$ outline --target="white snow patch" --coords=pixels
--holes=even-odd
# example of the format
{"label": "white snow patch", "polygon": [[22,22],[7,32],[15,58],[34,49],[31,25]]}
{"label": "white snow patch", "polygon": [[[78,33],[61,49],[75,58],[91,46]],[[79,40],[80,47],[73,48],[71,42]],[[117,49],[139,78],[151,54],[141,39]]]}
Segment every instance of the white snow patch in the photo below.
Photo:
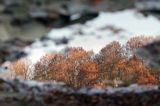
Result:
{"label": "white snow patch", "polygon": [[55,29],[51,30],[48,34],[48,38],[49,37],[56,40],[56,39],[60,39],[64,37],[69,38],[73,36],[73,31],[69,29],[67,27],[65,28]]}
{"label": "white snow patch", "polygon": [[83,88],[79,89],[77,93],[82,94],[92,95],[97,94],[107,94],[122,93],[127,93],[131,92],[140,93],[148,91],[156,91],[158,90],[158,86],[154,85],[141,85],[133,84],[127,87],[121,87],[115,88],[111,87],[103,88],[90,88],[92,89],[88,88]]}
{"label": "white snow patch", "polygon": [[28,57],[26,58],[29,59],[32,64],[34,64],[38,62],[41,58],[41,57],[45,55],[45,52],[43,50],[39,49],[36,49],[32,50],[32,51]]}
{"label": "white snow patch", "polygon": [[158,86],[146,85],[141,85],[133,84],[127,87],[123,87],[115,88],[109,87],[107,88],[107,92],[108,94],[112,94],[118,92],[126,93],[129,92],[134,92],[139,93],[147,91],[158,90]]}
{"label": "white snow patch", "polygon": [[160,28],[159,30],[160,25],[160,21],[156,18],[153,16],[144,17],[143,15],[134,10],[124,10],[126,11],[122,11],[113,13],[106,13],[104,12],[100,13],[99,17],[93,20],[86,23],[89,26],[94,26],[94,28],[101,28],[106,26],[107,25],[112,25],[123,29],[132,34],[137,35],[156,35],[154,36],[160,35]]}
{"label": "white snow patch", "polygon": [[[48,34],[47,37],[51,39],[44,41],[37,40],[34,44],[29,47],[25,48],[25,50],[29,54],[29,60],[30,58],[33,63],[35,63],[47,52],[58,52],[63,49],[67,47],[82,47],[86,50],[93,50],[96,54],[103,47],[107,44],[113,41],[118,41],[122,44],[126,44],[127,40],[134,36],[144,35],[145,36],[156,36],[160,35],[160,20],[153,16],[144,17],[143,15],[139,13],[135,10],[123,10],[125,11],[113,12],[114,13],[101,12],[98,17],[85,23],[86,24],[77,24],[62,28],[56,29],[51,30]],[[63,37],[70,39],[69,43],[68,44],[64,44],[56,45],[55,40],[59,40],[65,38]],[[113,30],[119,30],[118,32],[114,32]]]}

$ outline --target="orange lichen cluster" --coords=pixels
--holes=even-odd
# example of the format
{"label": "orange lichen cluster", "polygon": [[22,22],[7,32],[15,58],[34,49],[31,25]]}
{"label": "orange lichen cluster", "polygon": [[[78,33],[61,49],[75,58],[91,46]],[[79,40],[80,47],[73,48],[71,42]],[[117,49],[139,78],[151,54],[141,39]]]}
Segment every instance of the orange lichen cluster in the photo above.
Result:
{"label": "orange lichen cluster", "polygon": [[[122,46],[119,42],[115,42],[115,41],[105,46],[100,52],[100,53],[95,55],[93,52],[88,52],[84,50],[81,48],[70,48],[65,51],[65,53],[57,54],[47,54],[43,57],[41,59],[38,63],[35,64],[35,66],[33,78],[34,80],[43,81],[52,81],[50,80],[62,81],[74,87],[83,87],[87,86],[92,87],[105,87],[109,85],[118,86],[118,82],[123,82],[123,84],[129,84],[133,83],[144,84],[157,84],[159,81],[151,71],[151,69],[145,65],[145,63],[134,54],[132,53],[132,55],[126,54],[126,48],[131,48],[135,49],[146,44],[144,41],[145,39],[148,43],[152,39],[148,37],[147,38],[143,37],[136,37],[138,38],[133,38],[127,42],[127,44]],[[17,74],[23,75],[23,74],[25,70],[24,65],[24,61],[20,60],[15,63],[14,62],[13,68]],[[128,51],[132,52],[132,50]]]}

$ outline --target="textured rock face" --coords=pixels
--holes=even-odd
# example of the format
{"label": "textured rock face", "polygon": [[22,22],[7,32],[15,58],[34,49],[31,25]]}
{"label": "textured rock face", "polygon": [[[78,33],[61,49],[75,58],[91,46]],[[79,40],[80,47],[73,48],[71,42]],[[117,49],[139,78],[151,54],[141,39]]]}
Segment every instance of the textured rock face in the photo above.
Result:
{"label": "textured rock face", "polygon": [[0,60],[0,64],[1,64],[6,61],[10,61],[11,59],[11,61],[16,60],[21,57],[25,56],[26,55],[23,51],[23,48],[26,47],[26,46],[31,44],[33,42],[31,41],[26,41],[18,39],[11,39],[13,40],[9,40],[4,42],[0,41],[0,58],[1,56]]}
{"label": "textured rock face", "polygon": [[140,48],[137,52],[137,54],[147,62],[151,67],[156,68],[160,68],[160,41],[158,41],[160,40],[156,41],[143,47],[144,48]]}
{"label": "textured rock face", "polygon": [[118,88],[95,89],[91,88],[87,88],[73,89],[68,86],[61,83],[54,82],[50,83],[42,83],[30,81],[22,81],[17,79],[12,81],[0,79],[0,105],[6,105],[4,106],[12,105],[21,106],[22,104],[28,106],[51,106],[49,105],[56,106],[61,106],[63,105],[68,106],[72,105],[77,106],[82,105],[93,106],[107,106],[105,105],[114,106],[112,105],[116,106],[123,105],[121,106],[127,105],[136,106],[140,105],[141,106],[149,106],[154,105],[159,106],[160,104],[160,90],[158,86],[141,86],[133,85],[128,87]]}
{"label": "textured rock face", "polygon": [[145,62],[149,67],[151,70],[151,71],[159,81],[160,79],[160,40],[157,40],[153,42],[152,43],[145,46],[139,49],[138,48],[137,55],[144,60],[144,64]]}

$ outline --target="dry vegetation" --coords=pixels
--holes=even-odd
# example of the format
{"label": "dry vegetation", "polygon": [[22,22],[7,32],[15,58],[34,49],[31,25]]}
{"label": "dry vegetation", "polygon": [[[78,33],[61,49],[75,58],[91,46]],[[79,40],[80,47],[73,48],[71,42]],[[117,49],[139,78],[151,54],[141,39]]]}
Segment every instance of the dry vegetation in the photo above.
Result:
{"label": "dry vegetation", "polygon": [[[114,86],[120,86],[120,84],[124,84],[127,85],[132,83],[145,84],[155,84],[159,83],[159,79],[156,77],[155,72],[152,72],[152,69],[145,65],[144,61],[137,57],[134,52],[138,48],[144,45],[149,42],[153,39],[149,37],[145,37],[141,36],[142,37],[137,37],[130,39],[127,43],[127,44],[122,46],[119,42],[115,42],[115,41],[107,45],[101,50],[99,54],[95,54],[92,52],[88,52],[84,50],[81,48],[70,48],[65,51],[65,53],[57,54],[47,54],[43,57],[41,59],[34,67],[34,73],[32,79],[40,81],[52,81],[50,80],[62,81],[74,87],[82,87],[86,86],[93,87],[105,87],[109,85]],[[28,69],[24,63],[25,60],[20,60],[12,64],[12,66],[16,74],[24,76],[27,80],[28,78],[25,73],[27,73]]]}

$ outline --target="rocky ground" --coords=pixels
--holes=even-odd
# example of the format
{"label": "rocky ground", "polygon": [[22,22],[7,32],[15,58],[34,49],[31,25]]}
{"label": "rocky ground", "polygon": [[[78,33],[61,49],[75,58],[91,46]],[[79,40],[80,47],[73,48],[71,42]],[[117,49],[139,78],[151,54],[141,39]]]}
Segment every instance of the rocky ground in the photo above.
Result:
{"label": "rocky ground", "polygon": [[0,80],[0,105],[7,106],[15,105],[18,106],[24,105],[27,106],[75,106],[83,106],[81,105],[88,106],[107,106],[105,105],[114,106],[125,106],[129,105],[134,106],[159,106],[160,104],[160,91],[159,86],[142,86],[132,85],[128,87],[118,88],[112,88],[100,89],[88,88],[74,89],[62,83],[55,83],[57,82],[51,83],[43,83],[31,82],[23,81],[16,79],[12,81],[8,81],[1,79]]}

